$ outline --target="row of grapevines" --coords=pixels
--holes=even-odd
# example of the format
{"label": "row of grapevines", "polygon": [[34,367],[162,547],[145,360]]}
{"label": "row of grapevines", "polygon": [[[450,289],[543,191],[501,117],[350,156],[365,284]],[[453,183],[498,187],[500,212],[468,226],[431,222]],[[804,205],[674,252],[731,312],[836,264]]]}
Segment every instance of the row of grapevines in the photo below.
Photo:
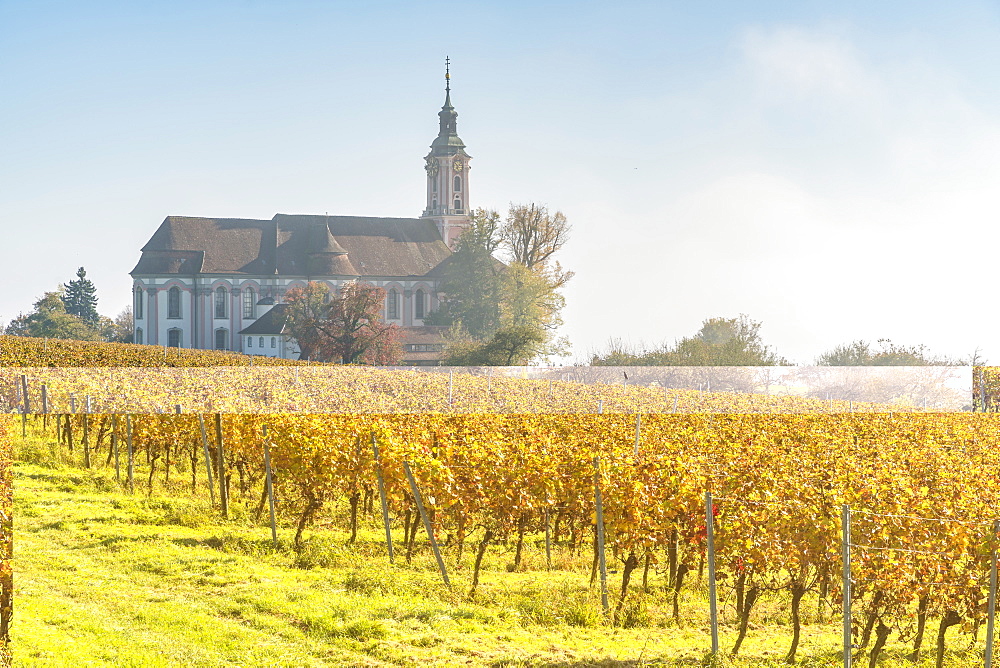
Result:
{"label": "row of grapevines", "polygon": [[[483,549],[497,542],[512,543],[518,555],[527,535],[549,528],[557,541],[578,548],[593,536],[595,464],[602,487],[608,546],[623,565],[622,605],[633,570],[664,569],[676,602],[687,575],[704,566],[706,526],[703,498],[706,490],[714,494],[719,584],[736,600],[739,633],[734,652],[745,637],[755,605],[766,592],[785,591],[791,603],[794,657],[798,643],[802,597],[813,591],[832,604],[838,600],[842,505],[852,507],[855,517],[852,535],[858,646],[878,652],[892,631],[913,640],[919,651],[927,618],[940,618],[939,644],[947,628],[960,621],[970,631],[982,623],[990,555],[997,542],[991,525],[1000,515],[1000,453],[995,446],[1000,417],[991,414],[743,415],[647,415],[637,445],[633,418],[620,415],[480,415],[472,416],[408,415],[232,415],[220,417],[228,470],[237,472],[244,495],[261,479],[263,427],[268,426],[277,493],[285,514],[296,521],[298,535],[325,505],[348,503],[355,530],[360,499],[373,497],[378,472],[383,476],[393,513],[414,519],[409,542],[416,531],[416,509],[402,466],[409,461],[432,514],[436,533],[448,534],[459,552],[473,539]],[[132,415],[132,440],[138,455],[156,463],[173,447],[174,458],[196,457],[203,447],[197,415]],[[112,417],[89,415],[91,433],[107,447]],[[124,419],[116,419],[119,442],[126,438]],[[216,459],[214,431],[209,429],[211,456]],[[381,460],[375,461],[371,439],[380,445]],[[78,434],[83,416],[75,415],[72,424]]]}
{"label": "row of grapevines", "polygon": [[862,412],[916,410],[871,403],[831,401],[791,396],[670,389],[653,386],[596,384],[486,376],[468,373],[445,374],[362,367],[325,366],[288,369],[223,367],[180,369],[82,368],[0,368],[0,406],[6,405],[6,410],[21,410],[24,405],[22,375],[27,381],[30,412],[41,412],[41,387],[45,385],[50,412],[80,411],[89,396],[92,412],[171,412],[179,404],[185,412],[266,413],[296,412],[315,413],[678,413],[702,412],[765,413]]}
{"label": "row of grapevines", "polygon": [[13,609],[13,574],[11,561],[13,557],[13,494],[11,433],[13,429],[13,419],[3,415],[0,419],[0,666],[11,666],[10,639],[9,631]]}
{"label": "row of grapevines", "polygon": [[0,366],[23,367],[204,367],[225,365],[230,366],[272,366],[307,365],[311,363],[259,356],[250,356],[224,351],[181,349],[158,346],[12,336],[1,335],[0,340]]}

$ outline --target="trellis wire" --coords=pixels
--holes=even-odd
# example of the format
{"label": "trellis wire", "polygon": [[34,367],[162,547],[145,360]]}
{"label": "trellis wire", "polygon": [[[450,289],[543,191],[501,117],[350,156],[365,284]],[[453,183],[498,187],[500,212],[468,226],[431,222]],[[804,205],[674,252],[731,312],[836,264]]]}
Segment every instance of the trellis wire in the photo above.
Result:
{"label": "trellis wire", "polygon": [[911,519],[921,521],[928,521],[947,522],[961,524],[966,524],[972,526],[992,526],[993,522],[980,522],[969,520],[964,520],[936,517],[927,517],[908,515],[885,513],[880,513],[875,511],[863,510],[852,510],[852,513],[858,513],[875,516],[892,518],[907,519]]}

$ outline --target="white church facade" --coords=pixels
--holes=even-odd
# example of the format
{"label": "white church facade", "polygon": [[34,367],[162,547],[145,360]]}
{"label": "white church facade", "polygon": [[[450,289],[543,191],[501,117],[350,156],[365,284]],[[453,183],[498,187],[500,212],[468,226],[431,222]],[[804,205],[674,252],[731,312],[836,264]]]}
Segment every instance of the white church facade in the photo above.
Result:
{"label": "white church facade", "polygon": [[425,160],[426,206],[420,218],[396,218],[278,214],[269,220],[168,216],[145,245],[132,275],[135,343],[199,349],[218,349],[295,359],[299,351],[285,329],[283,297],[289,289],[315,281],[326,283],[333,293],[349,282],[362,281],[384,288],[387,295],[382,314],[386,321],[403,327],[404,363],[433,363],[441,346],[433,328],[423,326],[425,316],[439,307],[441,273],[458,237],[470,223],[469,192],[469,156],[457,132],[457,114],[450,100],[450,73],[446,72],[446,100],[439,114],[440,129]]}

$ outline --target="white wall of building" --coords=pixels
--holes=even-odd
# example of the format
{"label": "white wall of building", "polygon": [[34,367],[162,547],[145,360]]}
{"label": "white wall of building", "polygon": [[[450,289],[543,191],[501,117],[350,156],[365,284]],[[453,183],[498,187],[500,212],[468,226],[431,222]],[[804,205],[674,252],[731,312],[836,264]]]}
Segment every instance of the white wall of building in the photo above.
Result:
{"label": "white wall of building", "polygon": [[[279,341],[273,349],[268,336],[262,351],[256,339],[252,347],[247,345],[247,337],[238,334],[266,312],[266,306],[256,306],[253,318],[244,317],[244,290],[254,289],[256,301],[268,296],[280,304],[289,288],[306,285],[307,280],[302,278],[209,276],[191,277],[164,276],[135,278],[134,291],[141,290],[143,295],[142,313],[140,318],[137,300],[132,307],[136,315],[134,327],[137,343],[141,332],[142,344],[169,345],[171,329],[179,332],[181,348],[216,349],[216,331],[225,330],[226,349],[239,352],[296,359],[299,351],[293,342]],[[422,293],[424,301],[424,316],[439,307],[436,282],[427,280],[404,280],[388,278],[365,278],[365,282],[390,290],[396,290],[399,297],[398,318],[388,318],[388,302],[383,307],[383,318],[402,327],[424,325],[423,319],[418,317],[417,299]],[[224,317],[216,317],[216,289],[224,288],[228,297]],[[176,288],[179,296],[179,317],[169,317],[170,288]],[[326,279],[322,280],[334,292],[351,280]]]}

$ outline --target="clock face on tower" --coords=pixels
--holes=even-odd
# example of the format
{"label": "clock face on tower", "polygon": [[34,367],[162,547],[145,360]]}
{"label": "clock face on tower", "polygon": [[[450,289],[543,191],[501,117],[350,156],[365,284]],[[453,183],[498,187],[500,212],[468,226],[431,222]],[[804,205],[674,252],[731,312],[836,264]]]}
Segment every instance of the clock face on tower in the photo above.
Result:
{"label": "clock face on tower", "polygon": [[433,177],[437,174],[439,170],[439,166],[438,161],[431,158],[427,158],[425,168],[429,175]]}
{"label": "clock face on tower", "polygon": [[453,167],[454,171],[458,172],[462,171],[464,166],[462,162],[457,160],[453,163]]}

